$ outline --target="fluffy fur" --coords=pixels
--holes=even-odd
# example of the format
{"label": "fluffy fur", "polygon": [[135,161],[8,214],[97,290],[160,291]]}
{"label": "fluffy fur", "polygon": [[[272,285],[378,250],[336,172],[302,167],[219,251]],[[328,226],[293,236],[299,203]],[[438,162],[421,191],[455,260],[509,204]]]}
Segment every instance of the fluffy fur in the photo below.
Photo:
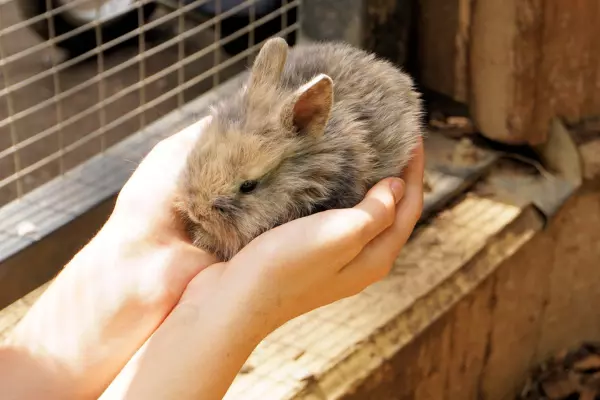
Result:
{"label": "fluffy fur", "polygon": [[[374,184],[385,177],[398,176],[406,165],[421,133],[421,100],[410,77],[391,64],[363,51],[342,43],[321,43],[296,46],[290,50],[283,39],[274,38],[267,41],[256,58],[247,83],[233,97],[224,99],[212,109],[212,121],[190,155],[181,178],[178,208],[188,223],[189,231],[195,245],[227,261],[258,235],[280,224],[327,209],[351,207],[357,204]],[[243,193],[240,189],[243,181],[259,181],[252,193]]]}

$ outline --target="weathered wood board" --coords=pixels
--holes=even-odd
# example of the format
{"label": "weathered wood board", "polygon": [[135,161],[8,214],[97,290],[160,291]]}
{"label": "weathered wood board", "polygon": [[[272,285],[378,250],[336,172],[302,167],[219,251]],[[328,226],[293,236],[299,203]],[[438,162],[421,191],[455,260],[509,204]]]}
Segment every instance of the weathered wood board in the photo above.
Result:
{"label": "weathered wood board", "polygon": [[[483,278],[493,271],[494,266],[526,241],[534,232],[535,226],[510,237],[508,241],[480,262],[476,273],[462,270],[471,266],[470,262],[491,249],[498,235],[514,222],[521,219],[522,209],[518,206],[474,196],[469,196],[421,228],[402,254],[391,276],[358,295],[293,320],[271,335],[258,347],[249,360],[250,372],[238,376],[225,399],[245,399],[337,398],[345,395],[355,386],[384,365],[464,296],[468,294]],[[8,317],[8,324],[15,323],[43,288],[5,309],[0,316],[1,321]],[[427,363],[427,357],[420,362]]]}
{"label": "weathered wood board", "polygon": [[596,0],[556,1],[544,0],[420,0],[420,43],[419,47],[420,71],[425,86],[468,104],[476,125],[485,136],[498,141],[513,144],[539,144],[544,142],[552,119],[558,117],[572,123],[590,117],[600,116],[600,3]]}
{"label": "weathered wood board", "polygon": [[[519,390],[531,368],[551,353],[585,339],[600,339],[600,315],[595,307],[600,301],[597,283],[600,279],[600,230],[600,190],[596,156],[585,158],[584,168],[587,184],[562,209],[546,231],[541,231],[542,222],[537,212],[523,204],[508,204],[501,194],[492,194],[478,185],[472,193],[422,227],[400,257],[391,276],[359,295],[324,308],[292,321],[268,337],[251,356],[249,372],[238,376],[226,399],[324,399],[509,400]],[[44,288],[40,289],[1,312],[2,329],[18,320]]]}
{"label": "weathered wood board", "polygon": [[469,60],[470,18],[471,0],[419,0],[418,25],[418,56],[419,62],[418,73],[422,84],[461,103],[467,103],[469,99],[468,64]]}
{"label": "weathered wood board", "polygon": [[[590,149],[597,148],[598,142],[590,142],[582,148],[586,181],[581,190],[564,205],[545,231],[534,232],[529,240],[512,255],[501,260],[492,273],[442,316],[400,350],[378,370],[344,396],[345,400],[385,399],[420,400],[513,400],[522,387],[531,369],[549,356],[587,340],[600,340],[600,315],[596,305],[600,303],[600,292],[596,289],[600,278],[600,175],[597,153],[592,154]],[[490,248],[461,269],[458,275],[474,276],[482,265],[489,265],[489,257],[498,253],[517,238],[528,234],[528,229],[536,225],[534,215],[528,215],[507,229],[502,239],[496,238]]]}

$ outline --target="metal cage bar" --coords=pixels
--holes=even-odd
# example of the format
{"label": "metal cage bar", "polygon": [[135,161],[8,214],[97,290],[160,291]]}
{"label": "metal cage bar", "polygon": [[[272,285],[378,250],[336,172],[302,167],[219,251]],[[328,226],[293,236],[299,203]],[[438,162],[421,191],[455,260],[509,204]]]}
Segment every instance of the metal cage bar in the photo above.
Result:
{"label": "metal cage bar", "polygon": [[[0,207],[12,199],[21,197],[33,188],[56,176],[61,176],[78,163],[109,148],[114,142],[111,135],[123,138],[143,128],[160,115],[183,106],[192,98],[221,84],[234,70],[241,71],[251,60],[266,38],[257,36],[257,31],[270,23],[278,25],[269,36],[299,33],[299,21],[289,21],[288,14],[300,8],[301,0],[280,0],[276,7],[260,14],[257,10],[257,0],[242,0],[226,6],[226,0],[157,0],[158,10],[148,19],[143,8],[150,2],[145,0],[134,3],[130,9],[137,15],[137,26],[116,37],[107,37],[98,17],[101,13],[99,2],[95,4],[96,18],[68,31],[57,28],[58,17],[86,4],[91,0],[75,0],[64,3],[60,0],[40,0],[46,8],[36,16],[24,20],[0,21],[0,72],[2,79],[0,86],[0,101],[5,101],[5,113],[0,112],[0,133],[11,140],[0,140],[0,168],[10,166],[10,173],[0,173]],[[62,43],[88,31],[92,32],[96,45],[59,60]],[[28,35],[35,25],[47,23],[47,40],[38,40],[30,45],[6,47],[6,43],[21,35]],[[22,66],[41,55],[47,56],[48,64],[31,74],[25,74]],[[245,12],[247,23],[226,30],[223,24],[229,24]],[[246,42],[245,49],[230,54],[224,49],[241,41]],[[135,78],[116,88],[114,82],[132,74],[132,69],[137,70]],[[215,13],[209,16],[197,12],[198,8],[213,4]],[[86,79],[71,79],[72,71],[85,71]],[[124,57],[118,55],[126,48],[138,47],[135,53]],[[81,99],[86,107],[73,106],[75,99]],[[53,113],[50,121],[39,121],[48,115],[50,109]],[[205,42],[200,46],[193,47],[200,36]],[[41,94],[41,89],[47,92],[51,80],[50,93]],[[12,7],[19,0],[9,0]],[[156,40],[156,31],[162,36]],[[210,65],[206,64],[208,56],[211,60]]]}

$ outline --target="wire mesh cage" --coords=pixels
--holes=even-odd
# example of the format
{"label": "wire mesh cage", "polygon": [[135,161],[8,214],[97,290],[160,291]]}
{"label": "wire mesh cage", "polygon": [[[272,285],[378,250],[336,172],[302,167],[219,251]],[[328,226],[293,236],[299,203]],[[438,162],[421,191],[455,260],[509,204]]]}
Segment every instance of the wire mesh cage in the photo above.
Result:
{"label": "wire mesh cage", "polygon": [[298,34],[300,0],[6,0],[0,6],[0,207],[23,196],[35,188],[61,175],[141,129],[244,70],[269,36],[284,36],[292,46]]}

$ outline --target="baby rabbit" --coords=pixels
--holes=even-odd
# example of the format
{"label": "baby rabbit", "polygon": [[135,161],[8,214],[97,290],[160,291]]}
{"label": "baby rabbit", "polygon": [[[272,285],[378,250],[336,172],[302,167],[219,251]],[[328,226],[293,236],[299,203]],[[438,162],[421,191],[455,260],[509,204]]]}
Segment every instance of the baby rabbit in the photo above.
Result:
{"label": "baby rabbit", "polygon": [[272,38],[265,42],[253,64],[248,80],[234,96],[224,99],[211,109],[212,118],[204,133],[191,152],[179,183],[180,190],[176,206],[186,221],[193,244],[227,261],[259,234],[288,221],[332,208],[345,208],[355,206],[375,183],[387,177],[400,175],[407,163],[422,131],[421,121],[422,107],[420,95],[414,90],[411,78],[389,63],[359,49],[340,43],[326,43],[299,45],[288,51],[288,44],[281,38]]}

